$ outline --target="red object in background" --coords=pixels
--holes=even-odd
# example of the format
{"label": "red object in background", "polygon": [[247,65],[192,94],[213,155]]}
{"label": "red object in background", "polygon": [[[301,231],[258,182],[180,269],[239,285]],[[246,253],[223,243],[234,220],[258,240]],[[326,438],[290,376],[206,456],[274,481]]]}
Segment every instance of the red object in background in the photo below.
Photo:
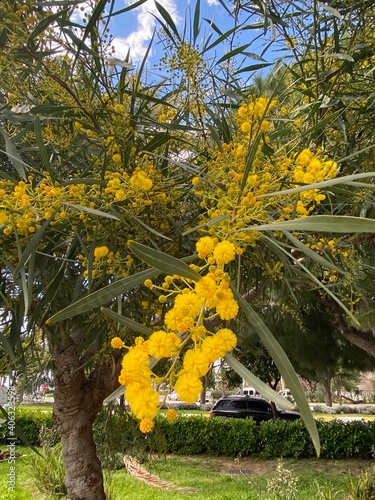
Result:
{"label": "red object in background", "polygon": [[45,391],[48,389],[48,386],[44,384],[42,387],[42,390]]}

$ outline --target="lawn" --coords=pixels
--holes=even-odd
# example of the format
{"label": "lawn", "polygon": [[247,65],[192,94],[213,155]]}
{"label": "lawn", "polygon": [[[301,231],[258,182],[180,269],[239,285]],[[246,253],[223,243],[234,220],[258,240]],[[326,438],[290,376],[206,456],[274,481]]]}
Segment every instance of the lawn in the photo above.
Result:
{"label": "lawn", "polygon": [[[276,476],[276,469],[279,463],[275,460],[264,460],[249,458],[228,459],[224,457],[198,456],[192,457],[172,456],[165,458],[156,458],[147,464],[148,470],[154,475],[176,487],[189,489],[191,493],[181,492],[172,488],[167,491],[147,485],[128,474],[125,469],[117,470],[108,483],[109,491],[109,500],[135,499],[140,500],[185,500],[194,495],[194,500],[267,500],[267,480]],[[298,460],[286,459],[281,462],[284,469],[283,477],[288,476],[285,471],[291,471],[292,475],[297,478],[298,500],[320,500],[319,492],[341,492],[336,495],[337,500],[346,498],[349,470],[356,479],[361,471],[371,466],[371,462],[363,460],[332,460],[314,459]],[[32,469],[29,449],[20,446],[16,449],[27,456],[16,459],[16,494],[8,493],[8,480],[9,464],[5,462],[0,463],[0,488],[2,500],[47,500],[46,496],[41,495],[36,486],[38,471]],[[332,495],[325,498],[334,498]]]}
{"label": "lawn", "polygon": [[[357,419],[371,420],[375,420],[375,415],[355,414],[330,414],[324,413],[312,412],[315,419],[333,420],[337,418],[350,419],[356,418]],[[43,412],[52,412],[53,405],[49,402],[36,404],[32,403],[22,403],[20,406],[21,409],[34,410],[39,410]],[[196,415],[209,416],[209,412],[197,409],[196,410],[179,410],[182,414],[187,415]],[[161,410],[161,413],[165,413],[167,410]]]}

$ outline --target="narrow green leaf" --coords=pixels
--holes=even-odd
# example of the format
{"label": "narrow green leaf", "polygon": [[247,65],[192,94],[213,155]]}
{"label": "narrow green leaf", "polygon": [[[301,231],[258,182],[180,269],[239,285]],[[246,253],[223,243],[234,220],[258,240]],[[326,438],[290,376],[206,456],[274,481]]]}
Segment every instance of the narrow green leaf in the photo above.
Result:
{"label": "narrow green leaf", "polygon": [[24,267],[30,257],[36,250],[38,244],[54,217],[53,213],[34,234],[32,239],[28,243],[21,256],[18,264],[14,272],[14,277],[16,277]]}
{"label": "narrow green leaf", "polygon": [[133,3],[127,7],[114,12],[111,15],[103,16],[103,18],[107,18],[109,17],[111,18],[118,15],[122,14],[126,12],[134,9],[140,6],[148,0],[140,0],[138,1]]}
{"label": "narrow green leaf", "polygon": [[180,38],[178,31],[172,18],[168,12],[160,3],[155,0],[155,4],[159,12],[167,24],[171,29],[177,37],[179,40]]}
{"label": "narrow green leaf", "polygon": [[229,218],[229,216],[227,215],[222,214],[212,219],[208,222],[194,227],[182,233],[182,236],[185,236],[193,232],[195,232],[207,227],[211,227],[224,220]]}
{"label": "narrow green leaf", "polygon": [[66,203],[63,204],[78,211],[83,211],[88,213],[92,215],[109,218],[112,219],[119,221],[119,218],[111,214],[106,213],[99,210],[88,207]]}
{"label": "narrow green leaf", "polygon": [[130,249],[137,257],[151,266],[167,274],[175,274],[194,281],[200,280],[201,276],[182,261],[160,251],[152,249],[132,240],[129,244]]}
{"label": "narrow green leaf", "polygon": [[124,278],[109,285],[81,299],[55,314],[48,319],[47,323],[52,324],[84,313],[96,308],[98,308],[106,304],[119,295],[123,294],[144,283],[145,279],[152,279],[160,273],[155,269],[150,269],[125,278]]}
{"label": "narrow green leaf", "polygon": [[101,312],[106,315],[113,320],[120,324],[129,328],[133,331],[135,331],[148,336],[152,334],[152,330],[140,324],[135,321],[130,319],[107,308],[101,307]]}
{"label": "narrow green leaf", "polygon": [[195,44],[200,30],[200,0],[197,0],[196,3],[194,14],[193,25],[193,44]]}
{"label": "narrow green leaf", "polygon": [[322,232],[341,233],[345,234],[350,233],[375,233],[375,220],[349,216],[339,216],[317,215],[315,216],[303,217],[303,218],[254,226],[241,229],[244,231],[266,231],[283,230],[285,229],[291,231],[313,231]]}
{"label": "narrow green leaf", "polygon": [[275,63],[258,63],[260,64],[256,64],[245,67],[240,69],[234,72],[236,73],[233,74],[239,74],[245,72],[251,72],[256,71],[263,68],[273,65]]}
{"label": "narrow green leaf", "polygon": [[2,347],[6,353],[13,362],[15,366],[17,365],[17,361],[12,348],[8,340],[3,333],[2,329],[1,331],[0,329],[0,342],[2,346]]}
{"label": "narrow green leaf", "polygon": [[253,142],[247,155],[245,169],[243,177],[241,184],[240,193],[242,194],[246,186],[247,180],[253,165],[253,162],[255,158],[258,148],[262,135],[261,131],[259,131]]}
{"label": "narrow green leaf", "polygon": [[52,181],[54,182],[56,177],[53,169],[50,163],[47,151],[43,139],[42,131],[41,127],[40,116],[36,114],[34,125],[35,136],[40,154],[45,167],[48,172],[50,176]]}
{"label": "narrow green leaf", "polygon": [[260,61],[266,62],[264,58],[261,56],[255,53],[246,51],[246,52],[242,53],[249,58]]}
{"label": "narrow green leaf", "polygon": [[[345,184],[350,183],[359,179],[375,177],[375,172],[367,172],[360,174],[356,174],[340,177],[312,184],[300,186],[295,188],[286,189],[281,191],[272,192],[257,196],[258,198],[262,198],[271,196],[300,193],[301,192],[316,189],[321,189],[341,184]],[[375,185],[373,184],[368,184],[368,189],[374,189]],[[338,163],[342,161],[342,159],[336,162]],[[349,160],[349,157],[344,158]]]}
{"label": "narrow green leaf", "polygon": [[294,409],[294,405],[292,402],[281,396],[251,372],[231,354],[227,353],[224,359],[226,363],[252,387],[254,387],[264,398],[274,402],[277,405],[286,409]]}
{"label": "narrow green leaf", "polygon": [[[21,285],[22,293],[24,301],[24,311],[25,315],[27,315],[30,303],[30,298],[28,293],[29,291],[26,274],[26,270],[24,266],[22,266],[19,271],[19,278]],[[17,248],[19,258],[21,259],[22,253],[21,247],[17,233],[15,233]],[[15,274],[14,277],[15,279]]]}
{"label": "narrow green leaf", "polygon": [[290,361],[281,346],[261,319],[251,306],[245,300],[241,295],[236,288],[232,286],[232,290],[239,305],[241,310],[246,316],[248,320],[248,325],[253,331],[257,333],[276,365],[292,394],[294,398],[299,411],[309,433],[318,456],[320,455],[320,445],[319,436],[316,424],[310,410],[309,405],[296,373]]}
{"label": "narrow green leaf", "polygon": [[237,55],[243,53],[244,50],[252,44],[250,43],[237,47],[237,48],[230,51],[220,58],[217,62],[217,64],[224,62],[229,59],[232,58]]}
{"label": "narrow green leaf", "polygon": [[84,42],[88,36],[89,36],[91,31],[95,26],[102,16],[103,12],[105,12],[105,8],[107,4],[107,0],[99,0],[96,4],[94,9],[91,14],[91,15],[88,20],[85,31],[83,35],[82,42]]}
{"label": "narrow green leaf", "polygon": [[232,34],[240,28],[237,25],[236,27],[232,28],[220,36],[212,43],[208,46],[203,49],[200,55],[202,55],[206,52],[213,48],[225,40]]}
{"label": "narrow green leaf", "polygon": [[5,131],[0,127],[0,132],[4,139],[5,143],[5,154],[8,156],[10,161],[17,172],[22,179],[27,180],[27,177],[23,165],[25,165],[20,156],[16,148],[11,140]]}
{"label": "narrow green leaf", "polygon": [[[347,315],[353,323],[355,325],[358,327],[360,326],[358,319],[354,315],[337,296],[304,265],[301,261],[298,260],[293,262],[297,265],[306,273],[312,282],[316,284],[318,288],[320,288],[336,302],[340,307]],[[289,259],[292,256],[287,251],[266,235],[264,235],[264,238],[277,247],[279,251],[283,252]]]}
{"label": "narrow green leaf", "polygon": [[353,57],[347,54],[343,53],[336,53],[332,54],[324,54],[319,57],[325,58],[336,59],[345,60],[350,62],[354,62],[354,61]]}
{"label": "narrow green leaf", "polygon": [[103,401],[103,404],[107,404],[124,395],[125,388],[126,387],[121,385],[113,392]]}
{"label": "narrow green leaf", "polygon": [[84,49],[85,51],[86,52],[95,57],[97,56],[97,53],[89,47],[84,43],[83,43],[81,39],[70,30],[66,28],[62,28],[62,32],[66,34],[72,41],[80,50]]}
{"label": "narrow green leaf", "polygon": [[345,274],[346,273],[331,262],[315,252],[310,248],[303,243],[297,238],[287,231],[283,231],[286,236],[292,243],[295,247],[307,256],[321,265],[327,268],[332,269],[341,274]]}
{"label": "narrow green leaf", "polygon": [[149,226],[140,219],[134,215],[130,216],[141,226],[143,227],[149,232],[160,238],[168,240],[168,241],[172,241],[171,238],[168,237],[157,231],[151,227]]}
{"label": "narrow green leaf", "polygon": [[318,5],[328,12],[335,16],[336,17],[340,20],[344,19],[343,18],[339,11],[336,9],[327,5],[322,2],[318,2]]}
{"label": "narrow green leaf", "polygon": [[63,10],[59,10],[58,12],[51,15],[42,19],[39,24],[38,24],[30,35],[29,37],[28,44],[32,41],[55,21],[60,18],[61,18],[62,15],[68,11],[68,8],[67,8]]}

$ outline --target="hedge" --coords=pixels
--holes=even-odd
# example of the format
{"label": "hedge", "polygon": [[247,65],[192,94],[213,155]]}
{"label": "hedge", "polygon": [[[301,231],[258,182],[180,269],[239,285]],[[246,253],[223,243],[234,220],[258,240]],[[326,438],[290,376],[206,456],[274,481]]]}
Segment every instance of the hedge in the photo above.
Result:
{"label": "hedge", "polygon": [[[240,456],[251,455],[268,459],[282,457],[304,458],[316,456],[312,442],[302,420],[292,421],[285,421],[281,420],[264,422],[257,426],[252,419],[223,419],[219,417],[209,418],[197,416],[191,417],[179,417],[173,422],[169,422],[163,417],[157,419],[155,429],[147,438],[148,450],[157,453],[161,434],[165,440],[165,452],[184,455],[204,454],[234,456]],[[321,457],[338,459],[359,457],[368,459],[375,457],[375,421],[326,421],[318,420],[317,424],[321,442]]]}
{"label": "hedge", "polygon": [[[264,458],[292,457],[297,458],[316,456],[311,440],[302,420],[288,422],[281,420],[264,422],[258,425],[251,419],[225,419],[218,417],[209,418],[201,416],[179,416],[175,421],[171,422],[161,415],[155,420],[155,429],[141,440],[149,451],[188,455],[202,454],[232,456],[253,456]],[[321,457],[337,459],[358,457],[370,459],[375,457],[375,421],[358,420],[345,422],[338,420],[328,421],[318,420],[317,424],[321,442]],[[103,409],[95,424],[95,434],[100,436],[105,442],[111,431],[116,432],[117,436],[111,436],[111,446],[117,442],[118,449],[113,449],[113,453],[125,453],[129,443],[134,443],[135,433],[140,433],[134,419],[127,413],[111,414],[111,424],[106,426],[103,414],[114,409]],[[39,411],[16,410],[16,422],[31,445],[40,446],[39,432],[42,425],[53,428],[52,414]],[[7,425],[5,422],[0,428],[0,443],[7,444]]]}
{"label": "hedge", "polygon": [[[43,412],[40,410],[17,409],[15,414],[16,434],[18,428],[29,443],[34,446],[39,446],[40,444],[39,434],[40,430],[43,425],[49,428],[53,428],[53,421],[52,412]],[[0,426],[0,444],[9,444],[9,437],[7,421]],[[25,444],[18,434],[16,444]]]}

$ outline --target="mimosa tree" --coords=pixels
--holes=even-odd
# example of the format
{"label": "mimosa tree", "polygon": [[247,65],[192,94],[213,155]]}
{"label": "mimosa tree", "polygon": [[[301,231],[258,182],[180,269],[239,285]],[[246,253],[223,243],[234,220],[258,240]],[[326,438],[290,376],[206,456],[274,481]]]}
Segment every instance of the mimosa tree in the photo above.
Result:
{"label": "mimosa tree", "polygon": [[[374,233],[375,221],[358,215],[354,206],[363,203],[371,189],[371,171],[341,177],[340,160],[311,134],[295,134],[292,111],[275,96],[250,95],[239,78],[238,54],[246,55],[246,47],[229,46],[229,51],[212,62],[213,50],[234,33],[252,29],[245,23],[209,39],[200,34],[200,2],[196,4],[190,38],[183,38],[167,11],[157,3],[160,25],[166,37],[168,50],[162,61],[170,71],[171,78],[147,78],[147,57],[137,69],[129,61],[113,60],[105,23],[113,16],[129,11],[144,1],[114,13],[114,2],[96,1],[83,26],[76,21],[77,2],[66,0],[50,10],[39,2],[7,0],[0,5],[0,86],[2,147],[0,189],[2,346],[10,370],[22,361],[22,335],[42,328],[55,364],[54,421],[61,436],[68,493],[72,499],[105,499],[100,463],[96,455],[91,426],[104,401],[120,384],[143,433],[152,432],[153,420],[161,404],[153,386],[165,380],[187,401],[195,401],[202,388],[201,379],[215,360],[222,357],[264,395],[282,404],[286,402],[239,364],[231,353],[237,345],[235,321],[241,309],[250,328],[258,334],[293,393],[319,454],[319,439],[308,405],[290,362],[274,337],[249,303],[262,293],[270,298],[286,286],[297,301],[301,289],[323,289],[353,323],[357,323],[353,297],[356,292],[346,260],[361,250],[357,244],[345,245],[331,234]],[[347,200],[348,215],[335,216],[341,190],[351,193]],[[162,358],[171,358],[166,369],[153,373],[154,365]],[[340,285],[353,292],[352,298],[340,293]],[[334,291],[329,284],[331,275],[335,277]],[[270,16],[277,25],[282,19]],[[271,18],[265,9],[265,23]]]}

